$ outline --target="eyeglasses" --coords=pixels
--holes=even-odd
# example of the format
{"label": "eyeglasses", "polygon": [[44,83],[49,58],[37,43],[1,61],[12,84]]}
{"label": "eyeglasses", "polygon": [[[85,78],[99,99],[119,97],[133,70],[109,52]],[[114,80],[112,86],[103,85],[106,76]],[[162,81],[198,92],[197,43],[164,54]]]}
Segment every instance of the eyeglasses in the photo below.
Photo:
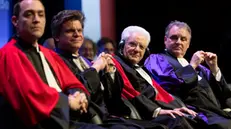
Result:
{"label": "eyeglasses", "polygon": [[145,47],[139,43],[135,42],[128,42],[128,45],[133,48],[135,49],[138,45],[141,50],[145,50],[147,48]]}

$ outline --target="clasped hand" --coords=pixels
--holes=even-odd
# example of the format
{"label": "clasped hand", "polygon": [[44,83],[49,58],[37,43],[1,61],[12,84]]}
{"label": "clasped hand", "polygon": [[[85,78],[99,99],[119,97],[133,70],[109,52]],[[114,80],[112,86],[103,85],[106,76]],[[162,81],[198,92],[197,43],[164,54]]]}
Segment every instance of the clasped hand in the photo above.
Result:
{"label": "clasped hand", "polygon": [[97,59],[92,62],[93,63],[92,67],[94,67],[97,71],[98,72],[101,70],[105,70],[107,72],[112,72],[113,68],[112,70],[112,66],[114,66],[114,62],[112,60],[113,56],[112,58],[112,55],[104,53],[103,51],[97,58]]}
{"label": "clasped hand", "polygon": [[206,61],[207,65],[208,65],[212,72],[216,72],[219,68],[218,69],[217,59],[217,55],[211,52],[198,51],[195,53],[194,54],[190,62],[190,63],[194,69],[198,67],[198,65],[205,61]]}
{"label": "clasped hand", "polygon": [[71,94],[68,96],[69,104],[70,108],[75,111],[79,110],[81,114],[83,113],[87,113],[88,101],[86,97],[85,93],[82,93],[78,91],[76,92],[72,95]]}

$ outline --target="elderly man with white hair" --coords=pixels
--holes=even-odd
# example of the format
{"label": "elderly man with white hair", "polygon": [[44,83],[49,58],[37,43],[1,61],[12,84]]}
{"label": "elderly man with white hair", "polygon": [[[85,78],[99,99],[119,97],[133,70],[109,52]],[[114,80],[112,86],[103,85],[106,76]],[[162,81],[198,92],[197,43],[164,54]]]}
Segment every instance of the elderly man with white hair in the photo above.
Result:
{"label": "elderly man with white hair", "polygon": [[198,128],[199,127],[206,126],[205,122],[199,117],[197,113],[185,107],[183,102],[178,99],[170,94],[160,87],[156,81],[151,77],[145,68],[138,63],[142,60],[150,42],[150,35],[148,31],[141,27],[137,26],[129,26],[123,30],[120,43],[118,52],[113,60],[117,71],[121,77],[121,81],[122,97],[129,100],[137,109],[142,118],[150,120],[167,125],[169,128],[180,129]]}

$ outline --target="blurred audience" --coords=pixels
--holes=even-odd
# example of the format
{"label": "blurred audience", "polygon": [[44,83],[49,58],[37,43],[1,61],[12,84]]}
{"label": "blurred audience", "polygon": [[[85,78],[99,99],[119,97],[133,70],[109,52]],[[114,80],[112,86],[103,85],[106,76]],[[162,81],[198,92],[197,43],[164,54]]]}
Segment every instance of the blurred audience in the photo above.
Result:
{"label": "blurred audience", "polygon": [[116,44],[115,41],[107,37],[102,37],[97,43],[98,50],[97,55],[98,55],[102,52],[109,53],[110,54],[114,54],[116,48]]}
{"label": "blurred audience", "polygon": [[92,40],[90,38],[86,38],[85,36],[83,44],[80,49],[79,52],[80,55],[90,60],[90,61],[94,60],[95,56],[96,56],[97,48],[96,43]]}
{"label": "blurred audience", "polygon": [[55,50],[55,43],[54,38],[51,37],[51,38],[46,39],[43,44],[43,46],[51,50]]}

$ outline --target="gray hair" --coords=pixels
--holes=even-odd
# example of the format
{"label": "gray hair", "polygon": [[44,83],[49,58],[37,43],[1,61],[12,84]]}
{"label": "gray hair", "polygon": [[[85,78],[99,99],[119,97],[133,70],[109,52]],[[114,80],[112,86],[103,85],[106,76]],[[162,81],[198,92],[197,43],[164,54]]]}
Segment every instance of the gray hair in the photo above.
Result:
{"label": "gray hair", "polygon": [[130,26],[126,27],[123,31],[121,35],[121,41],[119,42],[125,41],[134,33],[138,33],[144,36],[146,37],[144,38],[146,38],[148,42],[147,41],[148,44],[147,45],[150,43],[151,37],[149,32],[143,28],[139,26]]}
{"label": "gray hair", "polygon": [[176,21],[171,21],[167,27],[166,26],[165,32],[165,36],[168,36],[169,34],[170,29],[174,26],[176,26],[180,28],[186,28],[190,35],[191,35],[192,32],[191,29],[187,23],[175,20]]}

